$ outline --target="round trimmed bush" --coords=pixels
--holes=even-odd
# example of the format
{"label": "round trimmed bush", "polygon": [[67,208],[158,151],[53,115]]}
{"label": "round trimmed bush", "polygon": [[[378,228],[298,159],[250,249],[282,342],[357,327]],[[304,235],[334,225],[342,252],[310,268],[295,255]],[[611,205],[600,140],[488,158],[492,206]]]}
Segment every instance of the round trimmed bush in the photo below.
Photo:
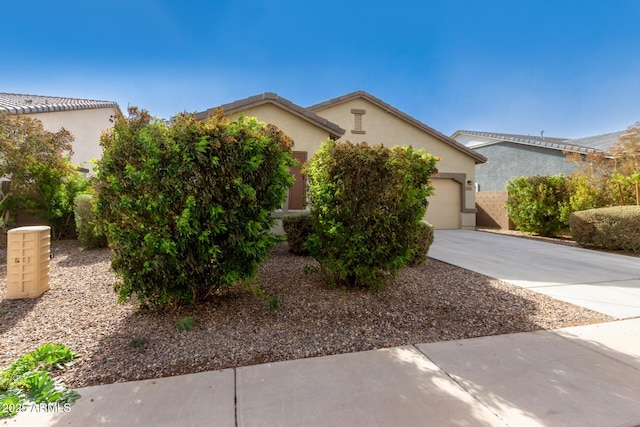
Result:
{"label": "round trimmed bush", "polygon": [[143,302],[162,306],[194,303],[217,294],[235,284],[254,277],[258,267],[278,239],[269,231],[272,224],[271,212],[280,207],[293,180],[288,168],[293,165],[292,140],[274,126],[243,117],[231,122],[220,113],[201,122],[186,114],[176,115],[168,122],[151,118],[146,112],[131,108],[129,118],[117,117],[113,130],[103,135],[104,156],[99,163],[97,186],[97,214],[104,227],[112,252],[112,267],[121,279],[119,285],[120,301],[135,295]]}
{"label": "round trimmed bush", "polygon": [[309,197],[314,231],[306,245],[333,286],[366,286],[372,289],[381,288],[404,267],[419,250],[416,239],[427,204],[427,197],[434,190],[430,183],[430,177],[436,170],[437,157],[409,147],[395,147],[391,149],[383,146],[370,147],[366,143],[356,144],[328,141],[322,145],[311,160],[306,170],[309,181]]}
{"label": "round trimmed bush", "polygon": [[569,217],[572,238],[581,245],[616,250],[635,252],[640,251],[640,206],[613,206],[615,207],[600,208],[574,212]]}

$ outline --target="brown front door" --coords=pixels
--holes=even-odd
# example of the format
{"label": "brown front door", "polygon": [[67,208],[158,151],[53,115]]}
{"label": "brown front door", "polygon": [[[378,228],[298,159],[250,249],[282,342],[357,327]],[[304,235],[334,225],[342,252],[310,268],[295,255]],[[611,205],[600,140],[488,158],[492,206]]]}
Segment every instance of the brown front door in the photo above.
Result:
{"label": "brown front door", "polygon": [[301,169],[302,164],[306,162],[307,158],[307,152],[293,151],[293,157],[298,161],[298,165],[292,167],[290,171],[294,175],[295,181],[294,185],[290,188],[289,193],[288,210],[301,210],[305,208],[306,200],[306,185],[305,176],[302,174]]}

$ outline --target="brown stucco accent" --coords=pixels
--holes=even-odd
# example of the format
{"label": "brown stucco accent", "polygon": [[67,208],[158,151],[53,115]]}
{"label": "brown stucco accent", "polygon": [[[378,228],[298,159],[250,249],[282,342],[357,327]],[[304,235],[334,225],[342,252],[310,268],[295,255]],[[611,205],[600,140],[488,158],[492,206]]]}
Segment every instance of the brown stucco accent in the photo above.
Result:
{"label": "brown stucco accent", "polygon": [[445,172],[432,176],[432,179],[452,179],[460,184],[461,210],[462,213],[476,213],[478,209],[472,208],[466,208],[466,199],[467,175],[463,173],[443,173]]}

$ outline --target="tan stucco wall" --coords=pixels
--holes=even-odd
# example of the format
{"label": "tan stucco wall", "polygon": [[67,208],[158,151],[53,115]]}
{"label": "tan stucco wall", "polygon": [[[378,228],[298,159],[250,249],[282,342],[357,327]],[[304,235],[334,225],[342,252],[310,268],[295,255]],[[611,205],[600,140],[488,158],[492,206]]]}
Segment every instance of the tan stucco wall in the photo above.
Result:
{"label": "tan stucco wall", "polygon": [[[255,117],[261,121],[275,125],[294,140],[294,151],[306,151],[308,154],[307,158],[310,159],[319,148],[322,142],[326,141],[329,137],[329,132],[324,130],[304,119],[296,115],[273,104],[268,103],[244,109],[242,113],[246,116]],[[237,118],[241,113],[238,112],[227,115],[232,119]]]}
{"label": "tan stucco wall", "polygon": [[100,146],[100,137],[103,131],[112,127],[111,117],[117,113],[116,108],[101,108],[94,109],[63,111],[39,113],[33,113],[28,116],[35,118],[43,122],[44,129],[53,132],[57,132],[63,127],[72,133],[74,137],[72,161],[77,165],[92,170],[93,166],[89,159],[102,157],[102,150]]}
{"label": "tan stucco wall", "polygon": [[[440,173],[447,173],[464,174],[465,209],[475,210],[475,185],[467,185],[465,181],[475,182],[475,161],[470,156],[427,133],[413,125],[363,98],[357,98],[346,102],[315,111],[314,112],[346,130],[345,134],[339,141],[350,141],[356,143],[365,141],[371,145],[384,144],[385,146],[410,145],[417,149],[423,148],[425,151],[441,158],[437,166]],[[366,110],[362,118],[362,129],[366,132],[362,134],[351,133],[354,128],[354,116],[350,110],[357,109]],[[460,223],[463,228],[475,228],[475,212],[460,212]]]}

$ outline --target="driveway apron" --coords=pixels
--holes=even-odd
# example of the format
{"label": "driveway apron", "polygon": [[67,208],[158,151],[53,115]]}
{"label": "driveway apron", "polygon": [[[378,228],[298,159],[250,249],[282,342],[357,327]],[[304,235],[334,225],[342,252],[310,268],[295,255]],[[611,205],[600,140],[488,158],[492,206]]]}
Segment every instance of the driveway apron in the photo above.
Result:
{"label": "driveway apron", "polygon": [[429,251],[429,257],[550,296],[554,298],[622,319],[640,316],[640,258],[562,245],[535,240],[484,232],[465,230],[436,230],[434,242]]}

